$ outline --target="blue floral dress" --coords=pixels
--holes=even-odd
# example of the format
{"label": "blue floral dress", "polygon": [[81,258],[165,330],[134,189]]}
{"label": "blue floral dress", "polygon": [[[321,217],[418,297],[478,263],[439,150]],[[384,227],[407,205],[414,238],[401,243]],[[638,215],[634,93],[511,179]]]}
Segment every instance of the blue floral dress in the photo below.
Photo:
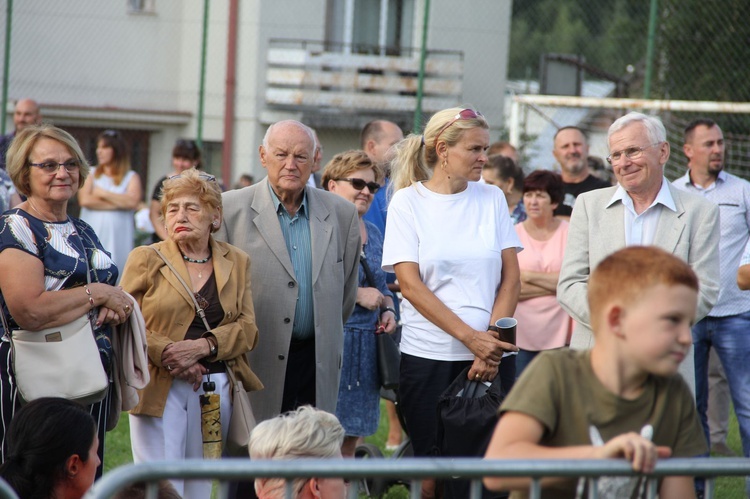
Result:
{"label": "blue floral dress", "polygon": [[[344,428],[347,436],[367,436],[376,433],[380,417],[379,400],[380,386],[378,376],[375,332],[380,316],[380,310],[371,310],[357,305],[344,327],[344,356],[337,404],[336,415]],[[368,236],[363,251],[369,267],[374,277],[377,288],[386,296],[393,296],[386,286],[386,274],[381,268],[383,245],[383,235],[374,224],[364,221]],[[359,265],[358,287],[371,287],[366,278],[361,265]]]}
{"label": "blue floral dress", "polygon": [[[83,221],[71,218],[63,222],[47,222],[36,218],[17,207],[6,212],[0,218],[0,252],[9,248],[19,249],[41,260],[44,265],[44,282],[46,291],[69,289],[87,284],[87,266],[83,256],[87,259],[91,282],[99,282],[114,285],[118,277],[118,270],[91,227]],[[5,431],[21,403],[16,387],[12,365],[10,343],[3,331],[0,342],[0,425],[1,457],[4,462],[6,448]],[[99,440],[99,456],[103,464],[104,435],[110,398],[109,393],[102,401],[88,406],[98,426]],[[110,328],[105,325],[94,329],[103,365],[106,371],[110,373],[112,352]],[[6,307],[1,290],[2,310],[11,329],[18,326]],[[96,472],[100,476],[102,465]]]}

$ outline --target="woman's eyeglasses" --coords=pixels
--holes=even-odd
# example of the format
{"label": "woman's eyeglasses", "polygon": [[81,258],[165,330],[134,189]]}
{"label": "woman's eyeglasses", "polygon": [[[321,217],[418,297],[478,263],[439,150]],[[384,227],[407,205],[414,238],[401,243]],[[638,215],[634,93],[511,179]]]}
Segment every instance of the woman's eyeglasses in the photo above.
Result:
{"label": "woman's eyeglasses", "polygon": [[380,189],[381,185],[376,182],[366,182],[365,180],[357,178],[341,178],[333,180],[340,181],[345,181],[350,183],[355,190],[362,191],[366,186],[370,192],[370,193],[374,194]]}
{"label": "woman's eyeglasses", "polygon": [[[216,181],[216,177],[212,175],[205,173],[200,173],[196,176],[200,179],[205,180],[210,182],[214,182]],[[170,180],[183,177],[182,176],[182,174],[179,174],[168,177],[167,180]]]}
{"label": "woman's eyeglasses", "polygon": [[62,166],[70,174],[79,172],[80,167],[80,163],[75,160],[69,160],[63,163],[59,163],[54,161],[49,161],[41,163],[29,163],[30,166],[37,167],[45,173],[51,175],[57,174],[57,173]]}
{"label": "woman's eyeglasses", "polygon": [[479,112],[468,108],[464,109],[454,116],[454,118],[445,125],[438,134],[435,140],[436,144],[442,133],[457,121],[462,120],[467,120],[476,119],[484,116]]}

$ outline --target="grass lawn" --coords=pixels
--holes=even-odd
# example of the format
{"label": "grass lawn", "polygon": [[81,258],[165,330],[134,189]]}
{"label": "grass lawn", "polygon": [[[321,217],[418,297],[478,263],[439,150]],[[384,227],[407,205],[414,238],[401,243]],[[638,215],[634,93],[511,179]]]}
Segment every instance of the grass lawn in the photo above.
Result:
{"label": "grass lawn", "polygon": [[[123,414],[116,429],[107,434],[106,447],[105,472],[117,467],[127,464],[132,463],[129,435],[129,423],[127,414]],[[715,498],[724,499],[742,499],[746,497],[744,490],[744,477],[728,477],[717,479]],[[366,439],[368,443],[374,444],[383,449],[387,435],[387,421],[384,408],[381,402],[381,420],[377,433]],[[738,454],[742,455],[742,450],[737,422],[733,412],[730,421],[730,432],[728,438],[728,446]],[[383,496],[387,499],[405,499],[409,497],[407,489],[402,486],[394,486]]]}

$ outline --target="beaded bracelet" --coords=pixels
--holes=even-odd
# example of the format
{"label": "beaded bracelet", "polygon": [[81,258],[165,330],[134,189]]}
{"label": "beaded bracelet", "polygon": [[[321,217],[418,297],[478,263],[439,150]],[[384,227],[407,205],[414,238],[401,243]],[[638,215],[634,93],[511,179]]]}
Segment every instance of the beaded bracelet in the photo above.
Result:
{"label": "beaded bracelet", "polygon": [[88,297],[88,300],[92,309],[93,307],[94,309],[95,303],[90,290],[87,285],[83,285],[83,287]]}

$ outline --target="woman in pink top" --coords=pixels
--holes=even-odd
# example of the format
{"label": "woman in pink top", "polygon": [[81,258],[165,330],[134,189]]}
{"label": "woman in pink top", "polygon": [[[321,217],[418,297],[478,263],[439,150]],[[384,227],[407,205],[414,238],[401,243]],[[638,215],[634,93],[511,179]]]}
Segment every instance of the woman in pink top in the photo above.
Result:
{"label": "woman in pink top", "polygon": [[537,170],[524,179],[523,200],[527,214],[527,220],[514,226],[525,250],[517,255],[521,272],[521,295],[514,315],[517,320],[517,344],[519,351],[516,361],[516,378],[520,376],[523,370],[540,351],[564,347],[569,341],[571,320],[556,300],[556,290],[568,232],[568,222],[553,216],[553,211],[563,200],[563,184],[560,175],[546,170]]}

